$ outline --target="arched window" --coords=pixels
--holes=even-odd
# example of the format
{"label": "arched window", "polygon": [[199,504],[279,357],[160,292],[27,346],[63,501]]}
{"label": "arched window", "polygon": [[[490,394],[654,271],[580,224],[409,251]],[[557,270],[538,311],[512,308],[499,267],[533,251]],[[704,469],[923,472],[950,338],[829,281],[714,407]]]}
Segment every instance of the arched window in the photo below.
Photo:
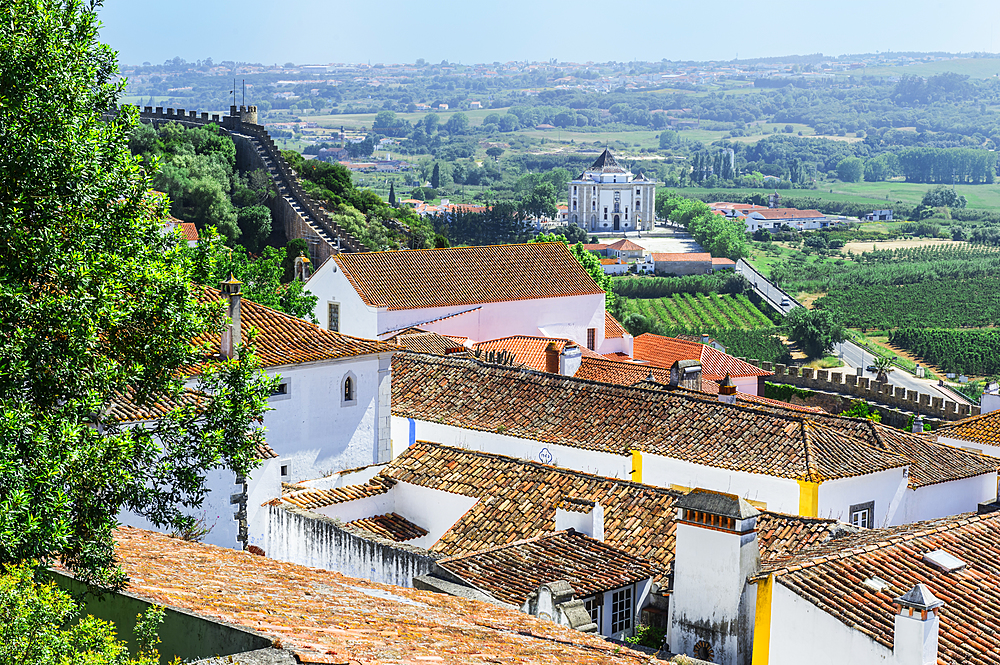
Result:
{"label": "arched window", "polygon": [[640,200],[636,200],[634,208],[634,210],[638,212],[641,208],[641,204]]}
{"label": "arched window", "polygon": [[573,210],[576,210],[577,208],[577,201],[574,199],[572,202],[572,206]]}
{"label": "arched window", "polygon": [[573,214],[572,218],[572,222],[575,226],[578,222],[578,216],[575,214]]}
{"label": "arched window", "polygon": [[342,406],[352,405],[357,403],[357,380],[352,372],[348,372],[345,376],[342,382],[342,389],[341,393],[342,401]]}

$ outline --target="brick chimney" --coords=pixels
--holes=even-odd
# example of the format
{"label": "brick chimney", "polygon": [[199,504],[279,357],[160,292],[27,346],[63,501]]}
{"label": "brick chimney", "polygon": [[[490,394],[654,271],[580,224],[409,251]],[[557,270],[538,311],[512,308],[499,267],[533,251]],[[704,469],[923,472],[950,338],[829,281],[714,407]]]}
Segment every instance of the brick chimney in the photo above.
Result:
{"label": "brick chimney", "polygon": [[896,665],[935,665],[938,661],[939,610],[945,603],[936,598],[924,584],[919,583],[903,596],[892,601],[898,608],[894,624],[893,647]]}
{"label": "brick chimney", "polygon": [[737,388],[735,384],[728,373],[727,373],[723,382],[720,386],[718,400],[723,403],[732,404],[736,404],[736,396]]}
{"label": "brick chimney", "polygon": [[222,335],[221,353],[224,358],[231,359],[236,357],[238,347],[241,342],[241,287],[242,283],[235,279],[234,275],[231,273],[229,280],[223,281],[220,285],[221,292],[228,297],[227,315],[231,320],[231,324],[227,326]]}
{"label": "brick chimney", "polygon": [[559,373],[560,365],[560,352],[558,344],[555,342],[550,342],[547,346],[545,352],[545,371],[551,373]]}

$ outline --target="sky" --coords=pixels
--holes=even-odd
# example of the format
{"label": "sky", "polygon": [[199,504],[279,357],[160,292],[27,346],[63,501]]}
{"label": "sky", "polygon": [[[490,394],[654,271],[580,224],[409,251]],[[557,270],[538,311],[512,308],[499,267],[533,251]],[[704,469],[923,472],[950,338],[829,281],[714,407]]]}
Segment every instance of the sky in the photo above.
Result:
{"label": "sky", "polygon": [[467,64],[512,60],[581,62],[683,60],[725,60],[813,53],[836,55],[882,51],[1000,52],[1000,2],[993,0],[838,0],[823,2],[776,0],[760,3],[743,0],[608,2],[603,3],[562,0],[467,0],[347,2],[340,0],[172,0],[167,3],[150,3],[133,0],[104,0],[102,40],[119,51],[122,64],[162,63],[177,56],[189,61],[209,58],[269,64],[412,63],[419,58],[436,63],[443,60]]}

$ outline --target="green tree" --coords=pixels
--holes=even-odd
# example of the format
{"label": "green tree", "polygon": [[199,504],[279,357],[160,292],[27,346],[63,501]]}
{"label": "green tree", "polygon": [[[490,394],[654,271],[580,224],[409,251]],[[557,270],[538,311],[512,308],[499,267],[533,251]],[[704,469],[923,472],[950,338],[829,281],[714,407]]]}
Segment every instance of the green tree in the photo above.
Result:
{"label": "green tree", "polygon": [[843,326],[830,311],[821,309],[810,310],[803,307],[797,307],[788,314],[786,321],[789,332],[789,338],[800,345],[804,353],[810,358],[820,358],[825,356],[833,349],[834,345],[845,340],[846,336]]}
{"label": "green tree", "polygon": [[445,128],[451,135],[458,135],[468,133],[469,125],[468,115],[458,112],[453,114],[445,124]]}
{"label": "green tree", "polygon": [[558,212],[556,205],[556,197],[555,188],[549,183],[545,182],[540,184],[533,189],[521,202],[520,208],[523,215],[529,216],[554,218]]}
{"label": "green tree", "polygon": [[423,122],[426,134],[431,135],[438,129],[440,121],[439,116],[435,113],[429,113],[424,118]]}
{"label": "green tree", "polygon": [[[215,340],[225,322],[221,304],[201,297],[201,289],[192,287],[192,266],[176,234],[162,234],[166,203],[150,196],[151,180],[127,146],[137,117],[134,108],[124,106],[111,121],[103,118],[124,91],[112,50],[98,42],[97,2],[50,0],[7,2],[0,28],[0,479],[0,563],[31,561],[42,567],[58,558],[84,582],[116,588],[125,582],[116,564],[112,536],[120,511],[130,510],[161,526],[187,526],[206,493],[205,474],[224,467],[245,475],[256,465],[255,452],[263,437],[258,425],[274,382],[263,375],[251,346],[242,349],[238,360],[216,361],[191,340]],[[140,406],[163,405],[169,412],[148,427],[127,428],[105,413],[122,398]],[[187,404],[183,368],[200,367],[197,404],[171,408],[171,404]]]}
{"label": "green tree", "polygon": [[130,656],[128,646],[116,638],[114,625],[91,616],[80,616],[77,607],[69,593],[61,589],[53,582],[36,582],[29,566],[10,566],[0,572],[0,664],[31,663],[35,665],[64,665],[68,663],[85,663],[89,665],[158,665],[156,630],[164,618],[164,608],[153,607],[139,617],[134,631],[137,637],[135,657]]}
{"label": "green tree", "polygon": [[486,150],[487,156],[492,157],[494,161],[498,161],[500,157],[504,153],[503,149],[497,146],[492,146]]}
{"label": "green tree", "polygon": [[440,165],[437,163],[435,163],[433,168],[431,180],[431,187],[434,189],[438,189],[440,186]]}
{"label": "green tree", "polygon": [[861,181],[864,174],[864,162],[860,158],[854,157],[849,157],[838,162],[837,167],[838,178],[842,181],[847,182],[857,182]]}
{"label": "green tree", "polygon": [[272,232],[272,220],[270,210],[264,206],[257,205],[237,209],[237,217],[240,234],[241,244],[252,252],[258,252]]}
{"label": "green tree", "polygon": [[394,189],[394,183],[390,182],[390,188],[388,196],[388,201],[389,205],[395,207],[396,203],[396,195]]}
{"label": "green tree", "polygon": [[849,408],[838,415],[846,417],[861,418],[870,420],[877,423],[881,422],[881,415],[879,411],[873,408],[866,402],[862,400],[854,400]]}

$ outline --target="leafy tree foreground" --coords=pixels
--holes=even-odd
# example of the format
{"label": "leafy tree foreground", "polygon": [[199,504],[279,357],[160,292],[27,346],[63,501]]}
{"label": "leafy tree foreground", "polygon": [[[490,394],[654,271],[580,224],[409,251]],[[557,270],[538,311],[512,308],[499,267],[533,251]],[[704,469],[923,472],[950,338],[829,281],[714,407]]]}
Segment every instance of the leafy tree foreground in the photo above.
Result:
{"label": "leafy tree foreground", "polygon": [[[116,108],[124,83],[115,81],[116,55],[98,40],[97,2],[74,0],[0,0],[0,195],[0,564],[48,565],[58,559],[82,581],[104,587],[121,587],[126,580],[115,562],[113,534],[120,511],[128,509],[160,525],[185,526],[205,496],[205,473],[223,467],[244,475],[255,466],[254,452],[263,435],[258,425],[271,386],[250,346],[242,349],[238,360],[222,361],[191,342],[195,339],[216,339],[225,322],[221,303],[198,298],[192,287],[195,264],[177,236],[161,233],[165,203],[150,195],[151,177],[129,150],[128,140],[136,124],[136,110],[126,107],[109,121],[103,115]],[[128,429],[106,417],[109,405],[121,399],[170,407],[168,415],[150,427]],[[190,367],[199,367],[199,398],[185,395],[183,380]]]}

